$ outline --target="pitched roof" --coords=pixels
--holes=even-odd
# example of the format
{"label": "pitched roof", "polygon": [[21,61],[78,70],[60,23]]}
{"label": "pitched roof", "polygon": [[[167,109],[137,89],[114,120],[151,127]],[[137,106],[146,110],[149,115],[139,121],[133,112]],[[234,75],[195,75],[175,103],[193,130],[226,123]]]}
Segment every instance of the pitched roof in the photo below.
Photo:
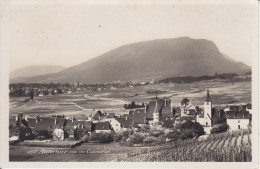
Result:
{"label": "pitched roof", "polygon": [[202,112],[199,116],[199,118],[204,118],[204,112]]}
{"label": "pitched roof", "polygon": [[110,123],[106,121],[107,122],[102,122],[94,123],[94,130],[109,130],[110,128]]}
{"label": "pitched roof", "polygon": [[65,126],[67,127],[71,126],[69,127],[73,126],[71,127],[78,126],[83,126],[83,128],[84,128],[88,131],[92,131],[93,127],[93,122],[91,121],[80,121],[74,120],[72,123],[72,120],[66,120]]}
{"label": "pitched roof", "polygon": [[228,111],[227,114],[227,119],[250,119],[250,116],[249,111],[242,110],[240,111]]}
{"label": "pitched roof", "polygon": [[130,128],[131,124],[132,126],[133,118],[128,116],[126,117],[127,116],[123,117],[115,117],[116,120],[120,123],[121,123],[122,127],[125,128]]}
{"label": "pitched roof", "polygon": [[149,117],[151,117],[146,114],[148,113],[145,113],[145,109],[143,108],[139,108],[138,110],[137,108],[133,114],[133,123],[136,124],[145,124],[146,122],[147,115]]}
{"label": "pitched roof", "polygon": [[156,112],[157,112],[164,117],[173,117],[173,114],[171,109],[170,100],[162,99],[158,99],[160,100],[153,100],[148,103],[147,110],[146,109],[147,116],[145,117],[149,118],[153,118],[153,113]]}
{"label": "pitched roof", "polygon": [[[43,117],[42,119],[41,117],[38,123],[36,123],[35,128],[37,130],[47,130],[52,131],[59,126],[62,127],[63,127],[65,123],[65,119],[63,118],[57,118]],[[56,125],[55,122],[55,118],[56,120]]]}
{"label": "pitched roof", "polygon": [[207,95],[205,99],[205,102],[211,102],[211,98],[209,94],[209,90],[207,90]]}
{"label": "pitched roof", "polygon": [[104,117],[104,113],[100,112],[102,111],[97,111],[92,118],[92,120],[99,120],[103,115]]}

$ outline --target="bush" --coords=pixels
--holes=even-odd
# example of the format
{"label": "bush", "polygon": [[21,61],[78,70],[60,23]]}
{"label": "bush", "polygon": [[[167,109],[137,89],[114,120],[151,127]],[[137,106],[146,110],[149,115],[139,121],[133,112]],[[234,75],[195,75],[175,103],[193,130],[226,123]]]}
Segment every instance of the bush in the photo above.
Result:
{"label": "bush", "polygon": [[164,133],[164,132],[160,130],[151,130],[149,134],[151,136],[158,137],[165,134]]}
{"label": "bush", "polygon": [[128,141],[131,143],[135,144],[139,144],[143,143],[144,138],[145,138],[142,134],[136,133],[135,133],[134,134],[130,136]]}
{"label": "bush", "polygon": [[220,133],[225,132],[229,129],[229,127],[227,123],[222,123],[218,125],[217,126],[212,128],[210,132],[212,133],[210,134],[216,134]]}
{"label": "bush", "polygon": [[111,133],[94,133],[91,135],[89,140],[92,141],[102,143],[107,143],[113,141],[113,138]]}
{"label": "bush", "polygon": [[[205,134],[203,126],[200,123],[196,122],[188,121],[186,122],[176,126],[176,129],[179,129],[181,133],[182,132],[185,130],[191,130],[198,138],[200,135],[204,135]],[[186,133],[187,135],[187,131],[185,131]]]}
{"label": "bush", "polygon": [[144,138],[143,143],[146,144],[153,144],[158,142],[158,139],[154,137],[149,137],[151,136]]}
{"label": "bush", "polygon": [[52,134],[53,133],[47,130],[38,130],[36,133],[37,138],[39,138],[44,139],[42,138],[47,139],[54,137],[52,135]]}
{"label": "bush", "polygon": [[122,134],[122,139],[124,140],[128,139],[133,133],[133,130],[125,130],[127,131],[123,131]]}
{"label": "bush", "polygon": [[114,133],[116,134],[112,134],[114,135],[112,136],[114,141],[118,142],[119,141],[123,139],[121,138],[123,138],[121,133]]}
{"label": "bush", "polygon": [[174,129],[173,132],[168,133],[166,134],[166,138],[170,139],[172,141],[177,141],[180,137],[180,132],[178,130]]}
{"label": "bush", "polygon": [[191,130],[183,130],[180,134],[180,138],[181,140],[190,139],[195,137],[195,133]]}

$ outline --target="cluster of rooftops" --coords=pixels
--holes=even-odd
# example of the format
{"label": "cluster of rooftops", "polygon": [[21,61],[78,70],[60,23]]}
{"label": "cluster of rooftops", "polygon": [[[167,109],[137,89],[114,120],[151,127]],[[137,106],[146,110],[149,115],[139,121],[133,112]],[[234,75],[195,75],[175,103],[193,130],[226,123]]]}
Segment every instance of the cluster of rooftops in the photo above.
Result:
{"label": "cluster of rooftops", "polygon": [[[155,124],[164,127],[169,128],[173,127],[176,123],[180,123],[189,120],[196,120],[196,118],[203,118],[204,114],[202,108],[190,109],[188,116],[181,116],[183,110],[181,106],[177,107],[172,107],[171,100],[163,99],[157,99],[155,100],[151,100],[147,105],[146,103],[144,108],[140,108],[129,110],[129,114],[116,115],[113,113],[107,113],[98,111],[93,114],[84,117],[80,116],[76,117],[55,116],[46,117],[42,116],[30,117],[31,116],[15,115],[11,116],[9,120],[9,125],[15,126],[19,120],[24,119],[29,127],[34,131],[40,130],[44,130],[53,131],[57,128],[61,128],[69,134],[74,134],[75,130],[79,128],[83,129],[88,132],[107,131],[112,131],[116,128],[123,129],[138,128],[143,125],[147,125],[154,126]],[[224,109],[225,114],[227,119],[249,119],[250,117],[251,103],[246,105],[231,105]],[[154,122],[154,114],[158,114],[158,122]],[[206,101],[211,101],[211,98],[206,97]],[[215,114],[219,115],[219,110]]]}

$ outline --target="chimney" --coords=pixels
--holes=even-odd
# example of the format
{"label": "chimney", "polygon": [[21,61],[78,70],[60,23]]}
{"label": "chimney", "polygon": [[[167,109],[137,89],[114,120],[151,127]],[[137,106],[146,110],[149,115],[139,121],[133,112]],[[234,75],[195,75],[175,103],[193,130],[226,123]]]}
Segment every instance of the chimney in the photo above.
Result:
{"label": "chimney", "polygon": [[165,98],[165,105],[166,107],[167,100]]}
{"label": "chimney", "polygon": [[74,117],[72,117],[72,122],[74,122]]}
{"label": "chimney", "polygon": [[144,113],[146,113],[147,104],[145,103]]}
{"label": "chimney", "polygon": [[101,117],[99,114],[99,121]]}
{"label": "chimney", "polygon": [[25,120],[28,121],[28,116],[25,116]]}
{"label": "chimney", "polygon": [[16,118],[16,121],[19,121],[18,115],[14,117]]}
{"label": "chimney", "polygon": [[54,123],[57,124],[57,120],[56,117]]}
{"label": "chimney", "polygon": [[128,120],[128,116],[126,116],[126,120]]}

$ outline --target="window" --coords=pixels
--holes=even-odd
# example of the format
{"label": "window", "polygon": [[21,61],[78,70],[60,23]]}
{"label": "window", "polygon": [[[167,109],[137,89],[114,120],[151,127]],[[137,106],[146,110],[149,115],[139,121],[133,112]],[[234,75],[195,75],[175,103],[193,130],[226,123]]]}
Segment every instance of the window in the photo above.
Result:
{"label": "window", "polygon": [[206,104],[207,105],[209,105],[208,101]]}
{"label": "window", "polygon": [[118,124],[115,125],[118,126]]}
{"label": "window", "polygon": [[238,129],[240,129],[240,125],[238,125]]}
{"label": "window", "polygon": [[208,122],[206,122],[206,127],[208,124]]}
{"label": "window", "polygon": [[240,123],[240,120],[238,120],[238,123]]}

